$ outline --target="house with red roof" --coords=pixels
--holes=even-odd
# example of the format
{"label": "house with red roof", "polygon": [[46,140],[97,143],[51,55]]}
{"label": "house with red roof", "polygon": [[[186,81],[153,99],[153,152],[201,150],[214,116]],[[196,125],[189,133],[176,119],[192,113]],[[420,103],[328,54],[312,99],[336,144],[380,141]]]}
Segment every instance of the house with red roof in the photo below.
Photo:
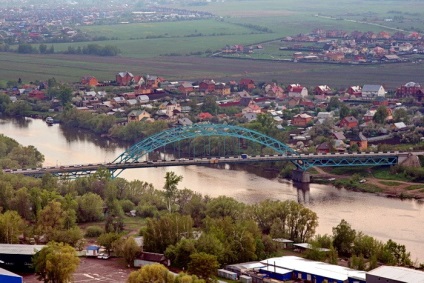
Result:
{"label": "house with red roof", "polygon": [[356,97],[361,97],[362,95],[362,87],[360,86],[351,86],[346,90],[346,94],[347,93]]}
{"label": "house with red roof", "polygon": [[213,80],[203,80],[199,85],[199,91],[207,93],[212,92],[215,90],[215,81]]}
{"label": "house with red roof", "polygon": [[207,120],[209,120],[213,118],[213,115],[209,114],[211,113],[206,112],[202,112],[198,114],[197,118],[202,121]]}
{"label": "house with red roof", "polygon": [[252,100],[251,100],[248,105],[248,106],[242,109],[242,113],[244,114],[249,113],[254,113],[258,114],[261,113],[262,110],[260,106],[259,106]]}
{"label": "house with red roof", "polygon": [[308,92],[307,88],[299,85],[300,86],[295,86],[290,88],[288,94],[289,97],[298,97],[302,98],[308,96]]}
{"label": "house with red roof", "polygon": [[116,74],[116,83],[120,86],[127,86],[134,82],[134,75],[131,73],[127,71],[125,72],[120,72]]}
{"label": "house with red roof", "polygon": [[317,95],[329,95],[331,92],[332,91],[330,87],[326,85],[319,85],[314,88],[314,94]]}
{"label": "house with red roof", "polygon": [[243,78],[245,79],[241,79],[239,83],[239,89],[242,90],[246,90],[248,91],[254,89],[256,87],[254,81],[251,79]]}
{"label": "house with red roof", "polygon": [[28,93],[28,97],[34,99],[38,100],[42,100],[46,99],[46,97],[45,93],[39,90],[33,89],[35,90],[33,90]]}
{"label": "house with red roof", "polygon": [[97,79],[95,77],[91,76],[83,76],[81,79],[81,84],[84,85],[91,87],[97,86],[99,83]]}
{"label": "house with red roof", "polygon": [[301,113],[303,114],[298,114],[293,117],[292,120],[292,125],[295,126],[301,127],[305,127],[309,124],[308,123],[312,122],[313,118],[313,117],[305,113]]}
{"label": "house with red roof", "polygon": [[424,93],[422,88],[420,84],[413,82],[409,82],[407,83],[396,90],[396,96],[399,97],[413,97],[420,101],[421,101],[424,96]]}
{"label": "house with red roof", "polygon": [[350,129],[354,128],[358,126],[358,121],[355,117],[351,116],[346,116],[339,122],[339,126],[345,128]]}

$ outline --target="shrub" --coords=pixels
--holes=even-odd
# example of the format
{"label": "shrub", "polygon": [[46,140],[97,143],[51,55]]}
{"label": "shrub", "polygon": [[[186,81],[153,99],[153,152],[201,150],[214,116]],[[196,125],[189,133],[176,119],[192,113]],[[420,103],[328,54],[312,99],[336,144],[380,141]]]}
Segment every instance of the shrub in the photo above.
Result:
{"label": "shrub", "polygon": [[103,228],[102,228],[98,226],[91,226],[87,227],[85,235],[87,237],[96,237],[100,236],[104,232]]}

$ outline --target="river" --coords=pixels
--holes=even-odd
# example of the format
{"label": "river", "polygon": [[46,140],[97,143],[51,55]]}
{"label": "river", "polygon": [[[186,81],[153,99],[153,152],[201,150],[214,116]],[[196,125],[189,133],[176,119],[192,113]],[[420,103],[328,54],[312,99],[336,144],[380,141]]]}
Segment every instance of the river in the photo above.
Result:
{"label": "river", "polygon": [[[184,177],[178,188],[187,188],[200,193],[214,197],[221,195],[225,195],[246,203],[255,203],[266,199],[279,200],[295,200],[304,204],[317,213],[319,220],[318,234],[332,234],[332,228],[339,224],[341,219],[345,219],[354,229],[384,241],[391,239],[406,246],[407,250],[411,252],[412,261],[424,262],[424,205],[423,201],[391,199],[364,193],[353,192],[327,185],[311,184],[301,188],[295,187],[291,181],[282,180],[274,177],[264,177],[245,170],[241,170],[227,165],[220,168],[214,168],[198,166],[135,169],[125,171],[119,176],[129,180],[139,179],[151,183],[157,188],[163,188],[165,172],[172,171]],[[65,130],[59,125],[48,126],[44,121],[27,118],[20,120],[10,120],[0,119],[0,133],[13,138],[25,146],[32,145],[45,155],[45,166],[108,162],[113,160],[124,151],[125,147],[106,139],[76,130]]]}

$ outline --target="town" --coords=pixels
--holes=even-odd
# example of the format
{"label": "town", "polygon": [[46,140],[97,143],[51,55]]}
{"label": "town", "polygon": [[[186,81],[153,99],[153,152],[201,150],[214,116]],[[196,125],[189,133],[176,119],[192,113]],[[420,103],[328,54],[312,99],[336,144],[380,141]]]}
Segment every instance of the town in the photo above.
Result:
{"label": "town", "polygon": [[[229,58],[246,56],[241,58],[277,60],[289,60],[295,62],[325,63],[342,64],[371,64],[413,62],[421,60],[420,54],[424,54],[424,43],[422,35],[416,32],[408,33],[399,31],[391,33],[383,31],[377,33],[369,31],[365,32],[356,31],[350,32],[339,30],[330,30],[316,29],[310,33],[284,37],[281,41],[273,41],[249,46],[237,45],[227,46],[214,55]],[[271,56],[270,58],[264,57],[267,55]]]}
{"label": "town", "polygon": [[238,81],[220,82],[209,79],[195,82],[183,81],[168,81],[163,77],[152,75],[134,75],[128,71],[117,73],[113,81],[99,81],[91,76],[84,76],[80,82],[73,84],[68,97],[61,96],[59,83],[52,79],[47,82],[14,84],[9,82],[10,88],[3,89],[2,93],[19,107],[10,107],[10,113],[17,115],[28,115],[30,110],[41,109],[41,116],[58,116],[63,110],[66,103],[71,103],[76,110],[116,118],[116,123],[123,125],[130,122],[140,122],[165,121],[169,126],[176,125],[186,126],[192,123],[203,122],[242,124],[255,121],[259,115],[266,115],[270,117],[275,128],[282,132],[287,132],[288,140],[296,149],[306,152],[341,152],[356,150],[387,149],[388,145],[395,147],[403,143],[418,143],[422,141],[424,120],[421,113],[422,107],[423,89],[419,83],[408,82],[396,89],[385,89],[383,85],[365,84],[361,86],[348,86],[344,89],[333,89],[328,85],[304,86],[298,83],[283,85],[276,82],[255,82],[251,79],[245,78]]}

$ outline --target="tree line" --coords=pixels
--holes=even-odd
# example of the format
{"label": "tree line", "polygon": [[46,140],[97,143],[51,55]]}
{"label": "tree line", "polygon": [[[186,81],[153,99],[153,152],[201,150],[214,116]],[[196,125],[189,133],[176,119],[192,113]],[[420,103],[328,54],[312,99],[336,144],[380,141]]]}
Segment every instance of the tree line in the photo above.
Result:
{"label": "tree line", "polygon": [[39,44],[38,46],[32,44],[26,43],[21,43],[15,48],[7,44],[3,43],[0,46],[0,52],[15,52],[21,54],[53,54],[57,53],[70,54],[93,55],[98,56],[116,56],[120,54],[121,50],[117,46],[111,45],[104,45],[104,46],[94,43],[76,47],[72,46],[68,46],[67,50],[62,52],[55,51],[54,45]]}

